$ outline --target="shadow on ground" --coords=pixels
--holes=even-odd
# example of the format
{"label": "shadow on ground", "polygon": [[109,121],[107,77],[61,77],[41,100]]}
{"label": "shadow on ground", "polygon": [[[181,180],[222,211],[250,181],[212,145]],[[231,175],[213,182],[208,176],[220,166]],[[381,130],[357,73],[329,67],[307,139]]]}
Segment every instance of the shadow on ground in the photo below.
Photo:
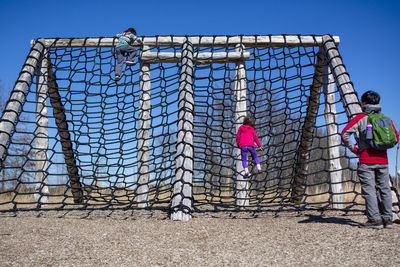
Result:
{"label": "shadow on ground", "polygon": [[326,217],[322,215],[304,215],[308,217],[307,219],[298,222],[301,223],[315,223],[334,224],[347,225],[357,227],[361,226],[360,225],[360,223],[348,218],[332,217]]}

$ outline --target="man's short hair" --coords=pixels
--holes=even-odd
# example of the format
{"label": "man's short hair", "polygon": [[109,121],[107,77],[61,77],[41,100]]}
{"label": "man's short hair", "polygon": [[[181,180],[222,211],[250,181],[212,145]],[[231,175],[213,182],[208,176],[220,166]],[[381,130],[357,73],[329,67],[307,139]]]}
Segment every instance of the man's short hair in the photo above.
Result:
{"label": "man's short hair", "polygon": [[364,93],[361,98],[361,102],[364,102],[366,104],[379,104],[380,100],[380,95],[377,93],[373,91],[368,91]]}

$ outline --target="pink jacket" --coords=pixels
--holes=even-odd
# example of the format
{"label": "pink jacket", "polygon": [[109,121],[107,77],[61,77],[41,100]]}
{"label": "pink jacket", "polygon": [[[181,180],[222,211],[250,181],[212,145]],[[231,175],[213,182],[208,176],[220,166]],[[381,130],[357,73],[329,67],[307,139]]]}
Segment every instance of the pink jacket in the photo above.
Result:
{"label": "pink jacket", "polygon": [[253,127],[251,126],[245,125],[241,125],[238,130],[236,139],[237,145],[241,148],[245,146],[255,146],[255,142],[254,144],[255,141],[260,148],[261,146],[261,144]]}

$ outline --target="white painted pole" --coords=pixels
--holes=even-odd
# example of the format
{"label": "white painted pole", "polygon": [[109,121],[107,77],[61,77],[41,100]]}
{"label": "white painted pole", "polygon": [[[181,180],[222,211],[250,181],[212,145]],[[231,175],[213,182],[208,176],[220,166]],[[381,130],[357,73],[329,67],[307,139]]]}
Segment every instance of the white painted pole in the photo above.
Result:
{"label": "white painted pole", "polygon": [[332,191],[332,200],[333,204],[332,207],[338,209],[343,209],[343,201],[342,174],[342,169],[340,161],[340,142],[338,134],[337,117],[336,107],[335,100],[335,81],[329,66],[324,66],[323,73],[323,88],[325,99],[325,119],[327,127],[328,144],[329,164],[329,169],[330,179]]}
{"label": "white painted pole", "polygon": [[[151,117],[151,94],[150,67],[148,63],[143,64],[142,62],[140,72],[140,83],[139,116],[138,139],[138,174],[139,178],[138,180],[137,197],[138,207],[144,208],[148,206],[149,194],[149,183],[148,185],[150,175],[149,170],[149,136]],[[145,50],[145,47],[142,49]]]}
{"label": "white painted pole", "polygon": [[49,143],[48,134],[48,122],[47,99],[48,88],[47,84],[48,76],[48,70],[47,51],[45,48],[44,52],[44,56],[42,56],[40,72],[38,78],[36,101],[36,119],[35,142],[36,171],[35,176],[35,182],[36,180],[34,198],[36,202],[43,203],[48,203],[48,199],[49,191],[47,183],[48,155],[48,147]]}
{"label": "white painted pole", "polygon": [[[247,99],[246,94],[247,94],[245,62],[243,61],[236,63],[235,72],[234,90],[235,100],[235,122],[236,134],[246,115],[247,105],[246,101]],[[244,171],[241,160],[241,154],[239,148],[235,148],[236,172],[236,206],[249,206],[249,183],[248,178],[244,177]],[[238,45],[235,49],[235,51],[240,53],[244,51],[244,46]]]}

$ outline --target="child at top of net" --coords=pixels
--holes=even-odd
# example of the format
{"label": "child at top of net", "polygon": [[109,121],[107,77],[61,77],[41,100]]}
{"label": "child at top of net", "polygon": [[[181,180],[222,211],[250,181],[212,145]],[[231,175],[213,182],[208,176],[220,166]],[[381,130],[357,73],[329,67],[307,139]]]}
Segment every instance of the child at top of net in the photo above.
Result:
{"label": "child at top of net", "polygon": [[134,28],[130,28],[120,34],[117,34],[118,40],[116,47],[117,63],[115,73],[115,80],[119,81],[123,66],[123,62],[126,56],[126,64],[129,65],[135,65],[134,59],[135,59],[137,53],[137,49],[135,47],[131,46],[132,43],[136,41],[141,44],[143,44],[141,40],[137,38],[137,34],[135,29]]}
{"label": "child at top of net", "polygon": [[248,152],[250,152],[257,166],[258,172],[262,172],[261,167],[256,151],[255,146],[255,142],[259,146],[262,151],[263,148],[254,129],[255,125],[255,119],[251,116],[245,116],[243,123],[239,128],[237,133],[236,142],[238,146],[241,150],[241,158],[243,167],[245,171],[245,176],[250,176],[247,162],[247,158]]}

